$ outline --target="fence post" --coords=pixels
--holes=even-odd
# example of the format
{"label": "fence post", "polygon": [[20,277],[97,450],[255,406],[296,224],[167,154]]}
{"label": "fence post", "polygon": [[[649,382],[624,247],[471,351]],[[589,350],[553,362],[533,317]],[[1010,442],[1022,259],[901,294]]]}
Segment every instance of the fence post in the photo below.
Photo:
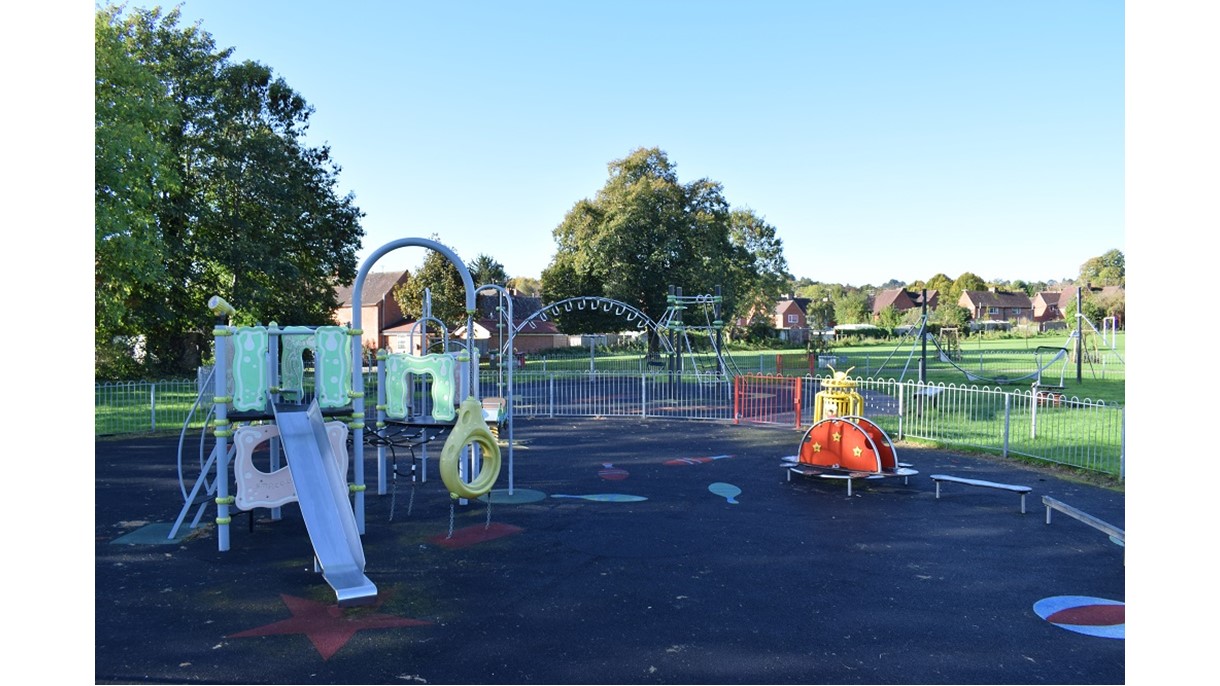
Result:
{"label": "fence post", "polygon": [[641,416],[645,419],[647,416],[647,376],[645,372],[641,372]]}
{"label": "fence post", "polygon": [[795,421],[795,428],[799,429],[801,426],[802,396],[801,377],[794,377],[794,399]]}
{"label": "fence post", "polygon": [[1010,431],[1011,401],[1012,393],[1005,393],[1004,398],[1005,398],[1004,409],[1005,409],[1004,418],[1003,441],[1002,456],[1008,458]]}
{"label": "fence post", "polygon": [[899,381],[897,385],[898,395],[898,425],[897,438],[903,441],[904,432],[905,410],[905,390],[907,382]]}
{"label": "fence post", "polygon": [[155,433],[156,429],[156,383],[154,382],[150,384],[150,414],[151,432]]}
{"label": "fence post", "polygon": [[733,379],[733,424],[739,424],[741,416],[740,403],[740,384],[743,377],[739,376],[735,376]]}
{"label": "fence post", "polygon": [[548,377],[548,418],[554,418],[554,384],[555,380],[553,374]]}
{"label": "fence post", "polygon": [[1120,480],[1125,482],[1125,424],[1126,408],[1125,404],[1122,408],[1122,412],[1120,420],[1120,472],[1119,476]]}

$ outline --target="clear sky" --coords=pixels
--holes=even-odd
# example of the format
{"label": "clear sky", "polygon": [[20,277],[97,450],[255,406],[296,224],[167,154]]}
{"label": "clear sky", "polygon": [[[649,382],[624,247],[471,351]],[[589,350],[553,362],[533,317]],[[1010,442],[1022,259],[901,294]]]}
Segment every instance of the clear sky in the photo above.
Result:
{"label": "clear sky", "polygon": [[[238,60],[252,59],[270,67],[315,107],[308,142],[328,144],[341,167],[340,191],[354,191],[367,235],[360,259],[393,239],[437,236],[468,262],[483,252],[502,262],[510,275],[538,276],[554,254],[553,230],[576,201],[594,196],[607,180],[607,164],[640,146],[666,151],[683,183],[705,177],[721,183],[728,203],[753,209],[778,230],[792,274],[820,281],[862,285],[972,272],[984,278],[1028,281],[1075,278],[1083,261],[1124,245],[1124,3],[1113,0],[989,2],[976,0],[638,1],[325,2],[312,0],[184,0],[183,23],[197,22]],[[399,250],[379,260],[376,269],[418,266],[424,252]]]}

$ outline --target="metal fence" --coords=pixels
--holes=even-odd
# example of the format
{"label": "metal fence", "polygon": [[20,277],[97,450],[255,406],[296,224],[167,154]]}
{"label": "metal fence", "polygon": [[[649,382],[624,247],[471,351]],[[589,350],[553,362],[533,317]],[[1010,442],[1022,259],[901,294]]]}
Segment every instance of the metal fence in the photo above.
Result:
{"label": "metal fence", "polygon": [[[983,450],[1006,456],[1015,455],[1123,477],[1125,473],[1125,408],[1098,401],[970,385],[928,384],[856,377],[857,388],[864,400],[864,413],[896,440],[915,439],[944,446]],[[518,370],[513,383],[514,413],[519,417],[603,416],[769,423],[801,428],[811,425],[814,400],[821,387],[821,377],[772,375],[776,381],[752,383],[735,392],[733,380],[714,380],[707,375],[646,371],[642,373],[586,372],[542,372]],[[96,435],[128,434],[181,429],[196,402],[201,406],[192,416],[192,429],[201,429],[211,401],[211,389],[198,380],[95,384],[95,431]],[[494,371],[480,374],[482,396],[506,394]],[[376,398],[375,376],[368,377],[365,390],[368,398]]]}
{"label": "metal fence", "polygon": [[[825,373],[831,366],[841,371],[853,368],[853,374],[868,378],[878,377],[911,379],[917,376],[920,353],[905,344],[888,351],[826,353],[816,356],[803,352],[762,351],[755,353],[733,353],[728,365],[734,374],[778,374],[796,376]],[[1043,379],[1076,378],[1076,363],[1068,356],[1054,360],[1053,347],[1006,350],[972,350],[968,348],[955,352],[952,359],[939,357],[934,347],[929,346],[926,370],[930,373],[950,374],[968,382],[967,374],[993,379],[1024,377],[1046,366],[1042,374]],[[643,374],[670,370],[671,366],[681,373],[695,373],[717,365],[713,353],[677,356],[672,360],[665,356],[653,358],[596,350],[584,356],[528,355],[526,371],[536,373],[594,372],[598,373]],[[1103,349],[1089,354],[1081,363],[1082,378],[1116,380],[1125,380],[1125,362],[1117,352]]]}

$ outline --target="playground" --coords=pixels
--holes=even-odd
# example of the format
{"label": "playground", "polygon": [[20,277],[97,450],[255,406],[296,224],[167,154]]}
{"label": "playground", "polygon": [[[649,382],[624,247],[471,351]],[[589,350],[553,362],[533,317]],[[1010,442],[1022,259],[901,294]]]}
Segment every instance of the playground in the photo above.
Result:
{"label": "playground", "polygon": [[[1067,503],[1120,528],[1124,526],[1124,495],[997,460],[899,446],[899,457],[920,472],[908,479],[860,480],[849,497],[842,481],[787,477],[781,460],[797,452],[802,433],[792,429],[688,421],[542,418],[519,421],[515,498],[458,505],[450,522],[452,499],[439,478],[367,498],[364,572],[379,591],[374,604],[340,610],[333,591],[314,569],[309,534],[295,504],[285,505],[279,522],[261,508],[233,516],[230,551],[218,552],[215,527],[205,526],[168,541],[164,536],[181,501],[171,460],[176,441],[148,437],[96,442],[96,681],[103,683],[1124,683],[1124,550],[1102,532],[1057,512],[1047,525],[1041,496]],[[942,473],[1033,488],[1024,515],[1016,493],[946,483],[937,491],[929,475]],[[1059,602],[1104,615],[1066,628],[1039,615],[1039,607]],[[731,484],[741,492],[728,497],[709,490],[715,484]],[[633,498],[585,499],[607,493]]]}
{"label": "playground", "polygon": [[[542,390],[514,383],[511,363],[482,394],[473,341],[451,342],[443,330],[438,352],[377,353],[375,392],[365,386],[359,314],[349,326],[232,326],[233,305],[213,296],[215,368],[199,395],[206,430],[192,430],[189,417],[177,439],[149,437],[96,441],[96,682],[335,683],[1117,683],[1125,680],[1124,494],[1009,461],[897,445],[866,413],[865,396],[846,372],[838,371],[815,392],[808,422],[796,408],[788,425],[689,419],[518,416],[514,409]],[[696,371],[694,387],[734,388],[731,403],[736,419],[771,413],[772,392],[742,388],[718,351]],[[356,295],[373,262],[400,246],[438,250],[456,264],[466,289],[467,331],[478,291],[465,267],[443,244],[404,238],[377,251],[355,278]],[[679,360],[682,295],[669,298],[677,316],[654,330],[670,332],[671,360]],[[421,327],[445,325],[430,316],[426,294]],[[610,312],[615,303],[591,299],[583,302]]]}

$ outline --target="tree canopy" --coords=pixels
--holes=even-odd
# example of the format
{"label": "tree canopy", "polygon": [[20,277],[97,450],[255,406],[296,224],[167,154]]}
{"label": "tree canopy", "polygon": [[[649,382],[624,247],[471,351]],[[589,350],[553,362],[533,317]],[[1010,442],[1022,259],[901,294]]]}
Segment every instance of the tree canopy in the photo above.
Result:
{"label": "tree canopy", "polygon": [[1081,265],[1079,280],[1079,285],[1106,286],[1125,286],[1125,255],[1117,249],[1112,249],[1100,256],[1091,258]]}
{"label": "tree canopy", "polygon": [[[732,212],[719,183],[708,179],[680,183],[673,162],[658,148],[638,148],[624,158],[608,163],[609,178],[593,199],[578,200],[553,232],[558,250],[542,276],[544,296],[551,302],[582,295],[602,296],[628,303],[656,319],[665,313],[669,286],[681,287],[685,296],[711,294],[719,284],[723,297],[722,315],[727,321],[740,302],[783,282],[787,274],[781,244],[772,228],[748,210]],[[561,326],[570,333],[600,332],[621,324],[613,315],[575,311],[560,318]]]}
{"label": "tree canopy", "polygon": [[[304,137],[313,108],[268,67],[252,61],[230,62],[231,50],[217,50],[211,36],[196,26],[179,27],[180,12],[109,7],[97,11],[95,38],[96,256],[95,368],[98,375],[121,376],[193,372],[210,348],[208,299],[217,294],[236,306],[240,322],[329,323],[337,306],[335,288],[355,279],[356,255],[363,232],[353,194],[340,195],[336,188],[339,170],[327,146],[307,146]],[[147,357],[133,366],[131,340],[142,338]]]}
{"label": "tree canopy", "polygon": [[509,280],[503,265],[489,255],[481,253],[471,262],[467,266],[473,281],[476,287],[489,284],[505,286]]}
{"label": "tree canopy", "polygon": [[[458,269],[443,253],[433,250],[428,250],[421,267],[408,277],[407,281],[393,290],[392,295],[406,317],[417,321],[423,314],[426,290],[430,294],[431,315],[440,320],[451,330],[466,325],[465,299],[466,291]],[[439,242],[439,236],[433,235],[430,240]],[[484,285],[475,278],[475,286]]]}

